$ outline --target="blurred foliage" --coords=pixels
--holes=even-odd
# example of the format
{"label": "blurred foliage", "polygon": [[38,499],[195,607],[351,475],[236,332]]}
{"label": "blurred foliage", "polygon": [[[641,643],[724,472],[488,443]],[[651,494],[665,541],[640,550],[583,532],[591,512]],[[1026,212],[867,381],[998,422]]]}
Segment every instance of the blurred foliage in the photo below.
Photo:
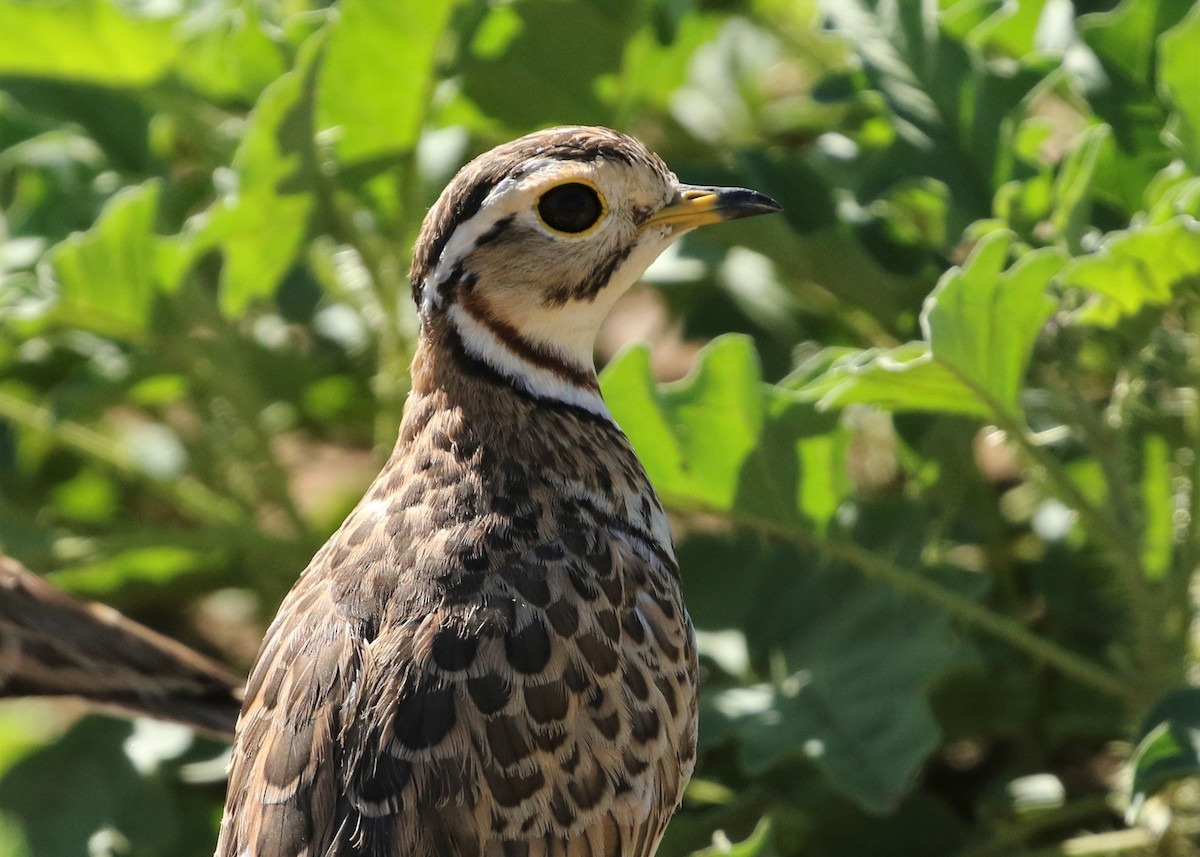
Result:
{"label": "blurred foliage", "polygon": [[[466,157],[533,128],[559,122],[609,124],[640,136],[690,182],[743,184],[777,196],[787,213],[695,233],[650,272],[651,287],[617,311],[603,342],[626,342],[651,313],[657,346],[605,353],[604,389],[675,518],[687,596],[700,630],[704,689],[700,768],[661,851],[666,856],[1181,854],[1196,850],[1199,698],[1185,687],[1195,674],[1193,576],[1200,560],[1200,13],[1189,0],[732,0],[346,0],[334,6],[218,0],[0,0],[0,547],[58,582],[244,667],[280,597],[361,491],[396,435],[416,326],[405,282],[409,250],[426,207]],[[0,856],[210,855],[221,803],[219,747],[139,724],[136,728],[31,703],[0,707]]]}

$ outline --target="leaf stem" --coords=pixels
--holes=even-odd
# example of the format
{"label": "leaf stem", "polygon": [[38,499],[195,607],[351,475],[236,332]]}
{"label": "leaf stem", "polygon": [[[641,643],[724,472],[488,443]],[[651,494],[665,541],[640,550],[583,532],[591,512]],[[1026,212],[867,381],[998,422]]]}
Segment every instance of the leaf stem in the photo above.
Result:
{"label": "leaf stem", "polygon": [[701,514],[723,517],[735,525],[802,548],[812,550],[853,567],[867,576],[919,597],[968,625],[1001,640],[1084,684],[1110,696],[1130,702],[1136,701],[1128,684],[1118,675],[1038,635],[1013,619],[997,613],[939,584],[916,571],[903,568],[850,543],[823,538],[806,529],[787,526],[735,511],[716,509],[665,494],[663,499],[672,510],[686,515]]}

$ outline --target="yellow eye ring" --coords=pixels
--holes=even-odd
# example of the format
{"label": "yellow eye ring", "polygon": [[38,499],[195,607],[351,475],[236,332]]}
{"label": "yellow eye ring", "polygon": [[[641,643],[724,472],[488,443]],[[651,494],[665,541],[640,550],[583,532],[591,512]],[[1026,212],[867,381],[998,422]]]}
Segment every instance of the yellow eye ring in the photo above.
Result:
{"label": "yellow eye ring", "polygon": [[572,237],[579,237],[589,234],[602,222],[608,210],[604,197],[594,184],[585,180],[574,179],[551,187],[541,194],[534,208],[540,221],[548,230],[556,234]]}

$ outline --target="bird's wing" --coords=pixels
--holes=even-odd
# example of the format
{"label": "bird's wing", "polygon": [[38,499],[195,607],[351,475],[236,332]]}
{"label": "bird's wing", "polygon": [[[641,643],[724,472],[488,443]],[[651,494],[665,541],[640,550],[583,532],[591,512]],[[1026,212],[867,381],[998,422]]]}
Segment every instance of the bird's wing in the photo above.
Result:
{"label": "bird's wing", "polygon": [[59,590],[11,558],[0,555],[0,696],[76,696],[96,705],[124,713],[179,722],[218,737],[231,738],[240,703],[240,679],[216,662],[131,620],[106,605],[81,601]]}
{"label": "bird's wing", "polygon": [[651,857],[691,770],[695,735],[689,659],[694,657],[677,594],[657,597],[646,590],[627,598],[626,580],[650,578],[647,562],[614,543],[611,548],[559,561],[511,562],[469,584],[479,587],[460,600],[422,598],[418,584],[379,584],[368,570],[355,577],[306,573],[279,613],[253,671],[235,749],[219,857],[552,857]]}
{"label": "bird's wing", "polygon": [[289,595],[264,640],[249,680],[234,747],[223,822],[216,857],[324,857],[336,835],[344,708],[357,690],[365,642],[362,632],[338,613],[328,587],[306,574]]}

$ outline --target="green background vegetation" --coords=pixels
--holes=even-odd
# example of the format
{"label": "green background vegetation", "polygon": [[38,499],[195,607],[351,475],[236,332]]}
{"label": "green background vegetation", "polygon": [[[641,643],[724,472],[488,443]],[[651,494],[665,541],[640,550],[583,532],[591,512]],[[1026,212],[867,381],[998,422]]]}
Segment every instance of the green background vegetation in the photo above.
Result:
{"label": "green background vegetation", "polygon": [[[0,2],[0,547],[73,592],[105,602],[243,668],[284,591],[355,500],[395,438],[416,328],[404,277],[422,213],[465,158],[548,123],[602,123],[640,135],[688,182],[742,184],[778,197],[787,213],[693,233],[619,309],[603,336],[604,389],[675,519],[687,597],[701,634],[704,689],[700,768],[661,852],[787,856],[1189,853],[1200,809],[1192,774],[1200,704],[1185,687],[1194,670],[1192,579],[1200,557],[1200,12],[1183,0],[924,0],[518,0],[346,0],[335,7],[222,0]],[[0,706],[0,856],[211,855],[222,793],[220,745],[33,702]],[[649,334],[655,348],[617,346]]]}

